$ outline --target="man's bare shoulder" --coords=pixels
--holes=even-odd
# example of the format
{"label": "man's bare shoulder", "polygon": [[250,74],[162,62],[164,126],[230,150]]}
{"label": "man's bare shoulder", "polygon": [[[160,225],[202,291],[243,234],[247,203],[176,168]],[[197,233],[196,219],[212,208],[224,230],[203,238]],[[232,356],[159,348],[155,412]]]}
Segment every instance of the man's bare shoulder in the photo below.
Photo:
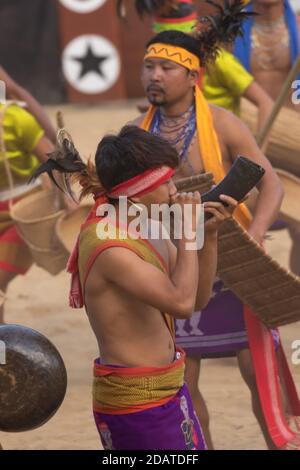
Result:
{"label": "man's bare shoulder", "polygon": [[218,124],[219,122],[223,123],[227,121],[231,122],[229,121],[240,120],[232,112],[226,109],[213,104],[209,104],[209,107],[211,111],[214,122],[214,124]]}
{"label": "man's bare shoulder", "polygon": [[130,260],[139,259],[139,258],[135,251],[128,246],[124,242],[124,246],[119,244],[115,246],[109,246],[99,253],[95,261],[96,266],[97,265],[98,269],[104,272],[107,270],[107,262],[109,265],[109,267],[115,267],[117,268]]}
{"label": "man's bare shoulder", "polygon": [[145,117],[146,113],[144,113],[142,114],[133,120],[128,122],[127,121],[127,125],[134,125],[138,127],[140,127],[140,126],[142,123]]}
{"label": "man's bare shoulder", "polygon": [[236,132],[237,129],[249,132],[249,130],[245,123],[237,116],[231,112],[221,107],[214,105],[210,104],[209,106],[211,111],[213,120],[214,126],[218,134],[224,135],[229,132]]}
{"label": "man's bare shoulder", "polygon": [[117,281],[123,274],[125,271],[129,276],[129,271],[135,270],[137,266],[139,267],[142,261],[140,257],[132,250],[124,244],[124,246],[117,245],[108,247],[99,253],[94,262],[90,277],[94,277],[99,280],[106,281]]}

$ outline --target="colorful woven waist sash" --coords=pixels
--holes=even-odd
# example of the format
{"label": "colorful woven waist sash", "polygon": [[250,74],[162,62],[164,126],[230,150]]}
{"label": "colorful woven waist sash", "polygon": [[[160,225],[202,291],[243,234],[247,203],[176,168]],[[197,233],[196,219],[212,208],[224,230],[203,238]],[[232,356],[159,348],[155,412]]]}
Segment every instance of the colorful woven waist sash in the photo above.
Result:
{"label": "colorful woven waist sash", "polygon": [[95,361],[94,366],[93,401],[94,407],[94,411],[109,414],[125,414],[132,413],[163,405],[173,398],[182,386],[184,382],[184,368],[185,354],[182,349],[176,348],[176,359],[171,364],[161,367],[145,367],[131,368],[102,365]]}

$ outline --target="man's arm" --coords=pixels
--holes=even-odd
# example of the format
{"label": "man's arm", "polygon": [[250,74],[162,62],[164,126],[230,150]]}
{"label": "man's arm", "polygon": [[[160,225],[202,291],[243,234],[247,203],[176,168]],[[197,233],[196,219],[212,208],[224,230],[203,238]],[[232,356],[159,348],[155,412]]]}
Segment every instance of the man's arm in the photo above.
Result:
{"label": "man's arm", "polygon": [[[53,152],[54,148],[54,147],[51,141],[44,135],[38,142],[34,149],[33,148],[33,153],[38,159],[41,163],[45,162],[48,158],[47,154]],[[44,174],[40,176],[42,183],[43,188],[46,189],[53,189],[53,184],[48,175]],[[55,177],[59,180],[57,181],[62,181],[62,176],[60,173],[56,172],[55,171],[56,175]]]}
{"label": "man's arm", "polygon": [[128,294],[144,303],[153,307],[162,312],[166,312],[176,318],[188,318],[192,315],[194,308],[198,278],[197,252],[179,250],[176,265],[174,271],[170,277],[151,264],[146,262],[128,249],[120,247],[114,248],[109,248],[99,255],[95,263],[98,271],[105,280],[112,283],[121,288]]}
{"label": "man's arm", "polygon": [[[207,305],[211,297],[212,291],[217,269],[217,255],[218,231],[223,222],[232,216],[233,211],[237,206],[237,201],[230,197],[226,196],[221,196],[222,200],[227,202],[228,206],[224,206],[222,203],[208,202],[204,204],[204,210],[206,214],[210,214],[212,217],[204,223],[204,245],[198,252],[198,257],[199,271],[197,293],[195,306],[195,310],[201,310]],[[173,243],[167,240],[168,251],[169,255],[170,271],[171,273],[176,265],[177,252]]]}
{"label": "man's arm", "polygon": [[54,147],[51,141],[45,136],[43,136],[39,141],[33,150],[34,155],[38,158],[41,163],[45,162],[48,158],[47,154],[52,152],[54,151]]}
{"label": "man's arm", "polygon": [[7,94],[9,99],[16,99],[25,102],[27,106],[27,110],[34,116],[40,125],[44,130],[47,136],[52,142],[56,142],[56,132],[49,119],[42,107],[39,103],[26,89],[22,87],[10,77],[8,73],[0,65],[0,80],[5,82]]}
{"label": "man's arm", "polygon": [[217,78],[230,95],[239,99],[243,96],[258,108],[258,117],[257,130],[258,132],[267,120],[273,108],[273,101],[271,98],[258,83],[254,78],[244,67],[233,54],[225,50],[221,50],[221,52],[217,58],[214,67],[212,67],[212,73],[216,72]]}
{"label": "man's arm", "polygon": [[[216,274],[217,264],[217,235],[215,236],[205,236],[204,244],[201,250],[197,251],[198,264],[199,268],[198,282],[196,298],[194,307],[194,311],[203,309],[208,303],[210,299],[213,285]],[[167,240],[169,258],[170,272],[173,273],[176,266],[177,254],[177,250],[175,246],[171,241]],[[188,275],[186,279],[191,279]]]}
{"label": "man's arm", "polygon": [[249,85],[249,86],[246,90],[243,96],[251,102],[258,108],[257,131],[258,132],[261,130],[267,121],[272,111],[274,103],[272,99],[255,80]]}
{"label": "man's arm", "polygon": [[[174,269],[169,276],[150,264],[142,260],[135,254],[124,248],[115,248],[106,250],[99,256],[97,261],[101,274],[104,279],[117,285],[133,296],[145,303],[154,307],[163,312],[167,312],[176,318],[187,318],[191,316],[194,310],[198,283],[198,266],[197,251],[186,249],[187,243],[195,241],[198,218],[198,213],[197,209],[200,203],[200,193],[194,193],[183,193],[174,195],[174,202],[181,207],[182,229],[182,237],[178,243],[177,255]],[[186,236],[189,227],[195,237],[189,240]],[[185,204],[192,206],[192,212],[184,212]]]}
{"label": "man's arm", "polygon": [[46,113],[40,104],[25,88],[18,86],[17,91],[18,100],[19,99],[26,102],[28,111],[36,118],[40,125],[44,130],[46,135],[51,142],[56,143],[56,132],[54,127],[51,122]]}
{"label": "man's arm", "polygon": [[261,166],[265,169],[265,174],[257,186],[259,194],[253,216],[253,220],[250,227],[249,232],[259,243],[261,243],[267,230],[276,219],[283,199],[283,190],[279,179],[271,164],[258,147],[254,138],[249,130],[243,122],[231,113],[225,110],[218,108],[217,113],[217,119],[215,113],[215,123],[218,134],[221,138],[226,155],[223,155],[223,164],[228,168],[239,155],[245,156]]}

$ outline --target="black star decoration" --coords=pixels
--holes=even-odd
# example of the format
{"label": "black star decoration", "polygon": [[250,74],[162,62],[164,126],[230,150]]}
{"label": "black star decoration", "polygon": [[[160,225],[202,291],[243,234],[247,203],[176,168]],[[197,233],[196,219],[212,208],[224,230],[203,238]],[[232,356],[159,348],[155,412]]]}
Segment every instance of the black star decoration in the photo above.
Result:
{"label": "black star decoration", "polygon": [[72,59],[80,63],[81,69],[78,79],[80,79],[90,72],[94,72],[101,76],[104,80],[106,78],[104,72],[103,74],[102,66],[105,61],[109,59],[108,55],[104,55],[98,56],[94,53],[90,44],[88,44],[85,56],[81,57],[72,57]]}

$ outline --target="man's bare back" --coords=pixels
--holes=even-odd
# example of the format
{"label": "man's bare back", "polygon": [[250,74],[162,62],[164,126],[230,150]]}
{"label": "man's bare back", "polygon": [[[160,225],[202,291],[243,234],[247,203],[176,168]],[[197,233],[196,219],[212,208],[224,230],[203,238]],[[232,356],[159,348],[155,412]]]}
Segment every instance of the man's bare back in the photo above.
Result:
{"label": "man's bare back", "polygon": [[[161,312],[153,307],[148,305],[129,294],[119,287],[105,280],[102,274],[103,267],[109,260],[111,250],[123,250],[125,256],[128,255],[128,264],[131,257],[137,256],[125,248],[112,248],[99,255],[90,272],[86,285],[86,307],[90,322],[98,341],[101,359],[106,364],[122,365],[129,367],[140,367],[142,357],[143,366],[162,366],[173,361],[174,357],[174,342]],[[155,247],[164,258],[166,265],[168,262],[168,258],[165,241],[156,241]],[[151,284],[151,278],[148,283]]]}

